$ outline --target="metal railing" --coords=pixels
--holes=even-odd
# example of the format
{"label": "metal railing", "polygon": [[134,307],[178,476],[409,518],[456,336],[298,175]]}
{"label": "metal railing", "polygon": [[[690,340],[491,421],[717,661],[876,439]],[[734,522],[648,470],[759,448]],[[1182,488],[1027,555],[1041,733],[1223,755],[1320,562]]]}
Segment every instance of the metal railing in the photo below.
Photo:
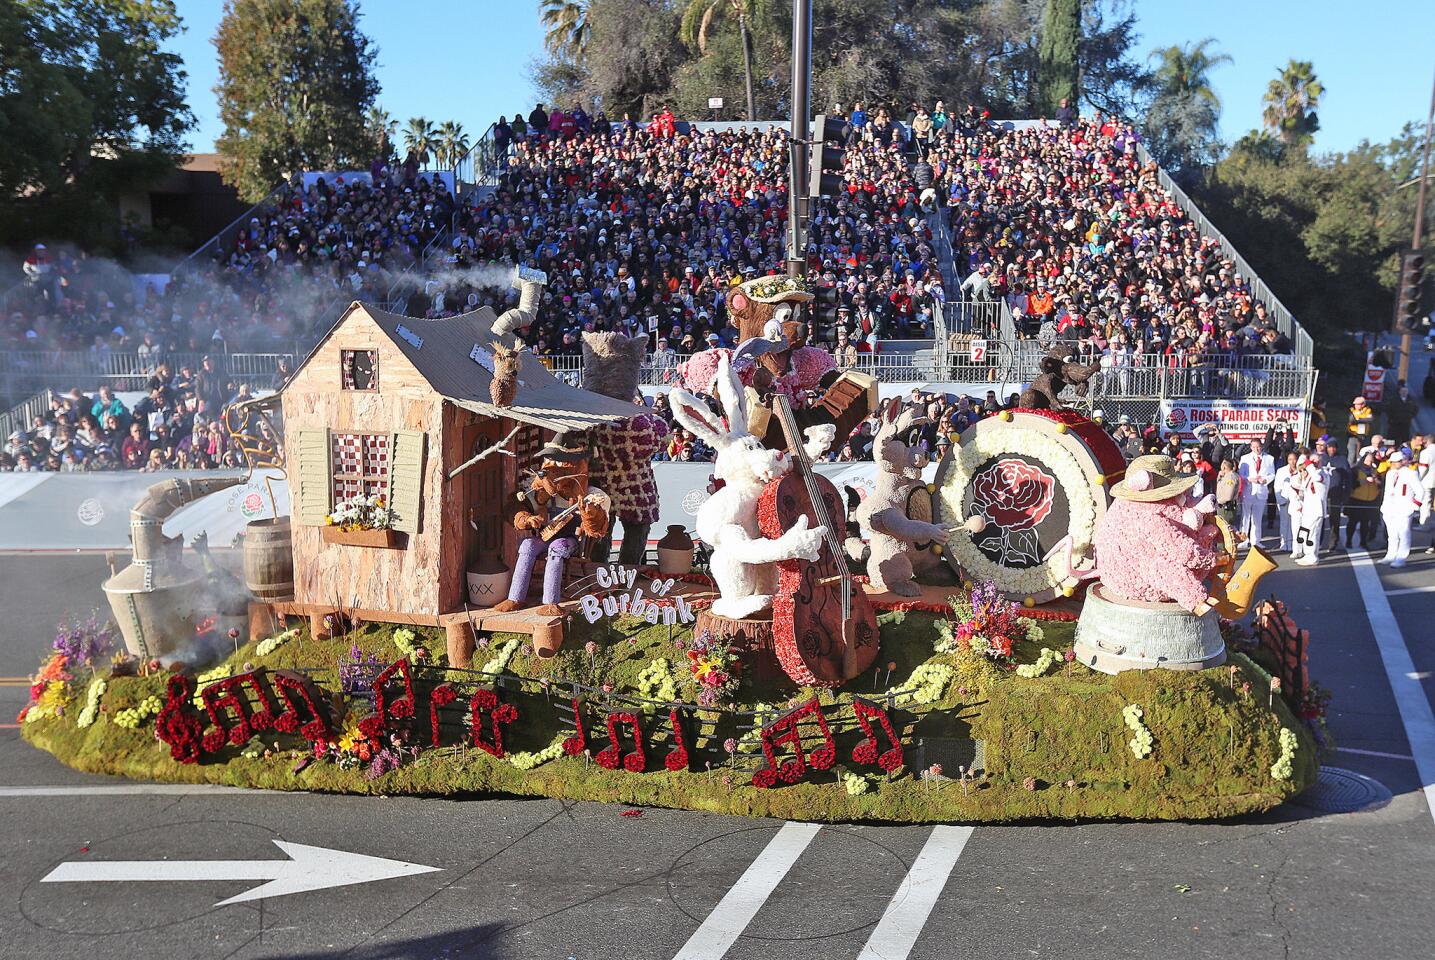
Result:
{"label": "metal railing", "polygon": [[[1137,355],[1129,365],[1104,369],[1090,382],[1093,396],[1115,399],[1157,399],[1167,397],[1239,397],[1243,399],[1286,399],[1304,397],[1315,373],[1309,362],[1290,356],[1255,356],[1221,359],[1220,364],[1180,366],[1163,354]],[[1018,391],[1030,380],[1035,360],[1046,353],[1033,343],[1034,353],[1020,352],[1018,363],[1013,363],[1010,350],[992,349],[987,362],[974,362],[968,353],[952,351],[945,358],[935,353],[893,354],[858,354],[854,365],[839,364],[839,369],[851,369],[871,375],[885,383],[909,383],[946,382],[969,385],[988,384],[1005,399],[1005,393]],[[666,361],[648,358],[640,370],[641,385],[670,387],[681,384],[681,366],[690,356],[678,355]],[[559,378],[575,386],[582,386],[582,360],[576,356],[549,356],[542,360]]]}
{"label": "metal railing", "polygon": [[208,256],[222,247],[231,247],[239,232],[255,217],[268,212],[289,189],[289,182],[281,182],[266,196],[213,236],[208,241],[182,260],[170,272],[176,274],[206,265]]}
{"label": "metal railing", "polygon": [[0,415],[0,437],[9,437],[13,431],[27,431],[34,418],[48,413],[54,395],[52,390],[46,389],[26,399]]}
{"label": "metal railing", "polygon": [[455,193],[461,194],[464,186],[473,187],[497,184],[502,158],[499,153],[495,137],[496,124],[490,124],[486,131],[473,144],[468,151],[454,166]]}
{"label": "metal railing", "polygon": [[[105,384],[116,390],[142,389],[156,369],[158,361],[133,351],[102,353],[83,351],[0,351],[0,395],[20,395],[42,390],[76,387],[89,392]],[[218,373],[226,378],[254,386],[267,385],[273,379],[279,359],[295,360],[296,352],[252,353],[211,353],[185,352],[164,354],[163,358],[174,372],[185,366],[198,371],[204,356],[210,357]]]}

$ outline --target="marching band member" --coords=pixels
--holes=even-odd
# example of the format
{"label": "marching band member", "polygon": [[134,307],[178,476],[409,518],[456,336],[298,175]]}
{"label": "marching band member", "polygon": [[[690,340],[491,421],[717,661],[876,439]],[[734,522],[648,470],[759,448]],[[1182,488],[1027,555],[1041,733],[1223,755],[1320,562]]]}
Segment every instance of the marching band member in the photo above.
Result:
{"label": "marching band member", "polygon": [[1386,472],[1384,497],[1380,512],[1387,528],[1388,547],[1386,555],[1380,562],[1397,568],[1405,566],[1410,549],[1412,519],[1420,510],[1423,498],[1423,488],[1415,470],[1408,465],[1409,458],[1404,449],[1393,452],[1388,459],[1389,468]]}

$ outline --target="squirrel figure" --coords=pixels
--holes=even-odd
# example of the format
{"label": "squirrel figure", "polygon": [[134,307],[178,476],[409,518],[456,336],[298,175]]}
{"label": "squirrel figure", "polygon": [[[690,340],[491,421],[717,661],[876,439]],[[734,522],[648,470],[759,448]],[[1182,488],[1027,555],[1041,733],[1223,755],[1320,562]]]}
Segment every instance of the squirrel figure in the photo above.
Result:
{"label": "squirrel figure", "polygon": [[493,375],[490,385],[490,399],[495,406],[504,407],[511,406],[516,397],[518,373],[520,364],[519,350],[496,343],[493,346],[493,358],[494,366]]}

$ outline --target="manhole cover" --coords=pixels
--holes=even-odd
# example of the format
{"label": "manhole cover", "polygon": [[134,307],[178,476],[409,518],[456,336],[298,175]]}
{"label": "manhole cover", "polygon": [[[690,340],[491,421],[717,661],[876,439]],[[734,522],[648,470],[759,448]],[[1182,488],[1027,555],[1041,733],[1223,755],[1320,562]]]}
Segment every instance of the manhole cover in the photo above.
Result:
{"label": "manhole cover", "polygon": [[1391,800],[1393,794],[1383,784],[1365,775],[1341,768],[1325,766],[1320,768],[1316,783],[1293,799],[1296,803],[1319,811],[1337,813],[1352,812],[1376,806],[1382,806]]}

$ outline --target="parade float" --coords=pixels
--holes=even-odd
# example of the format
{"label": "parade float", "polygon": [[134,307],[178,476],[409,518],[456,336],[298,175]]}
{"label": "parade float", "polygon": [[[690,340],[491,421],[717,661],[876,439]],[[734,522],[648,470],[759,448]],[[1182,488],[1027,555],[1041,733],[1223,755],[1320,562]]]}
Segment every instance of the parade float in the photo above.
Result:
{"label": "parade float", "polygon": [[[196,575],[154,517],[202,489],[156,489],[136,511],[135,564],[111,582],[118,631],[96,619],[60,630],[19,719],[25,738],[77,769],[153,780],[370,794],[533,795],[805,820],[1004,821],[1033,818],[1189,819],[1232,816],[1271,808],[1313,783],[1324,743],[1322,691],[1305,674],[1306,635],[1277,601],[1262,602],[1245,624],[1259,572],[1168,466],[1156,459],[1128,466],[1098,425],[1055,404],[986,418],[959,435],[926,486],[921,412],[889,406],[878,434],[878,488],[849,516],[847,498],[811,467],[870,393],[809,366],[793,319],[804,301],[797,286],[754,288],[751,301],[782,309],[736,348],[694,363],[668,400],[677,422],[717,450],[710,495],[695,515],[700,566],[672,573],[693,547],[668,546],[663,572],[627,540],[622,562],[606,563],[615,521],[650,524],[651,468],[612,456],[656,430],[620,389],[586,391],[558,381],[519,339],[536,299],[528,279],[519,309],[424,322],[353,304],[265,411],[285,438],[293,516],[253,524],[245,538],[245,584],[226,583],[210,562]],[[593,344],[594,354],[642,359],[622,344]]]}

